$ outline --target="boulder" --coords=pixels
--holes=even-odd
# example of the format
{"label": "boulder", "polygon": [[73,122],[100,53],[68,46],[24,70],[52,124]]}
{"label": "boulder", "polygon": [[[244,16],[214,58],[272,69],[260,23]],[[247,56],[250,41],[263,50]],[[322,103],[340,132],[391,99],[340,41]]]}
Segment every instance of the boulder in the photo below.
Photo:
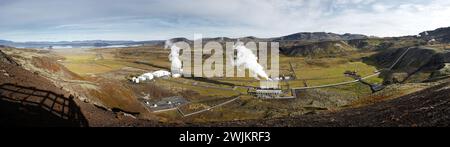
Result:
{"label": "boulder", "polygon": [[401,72],[403,73],[394,73],[391,75],[392,81],[392,82],[397,83],[401,83],[399,82],[405,81],[408,76],[408,73],[407,73]]}
{"label": "boulder", "polygon": [[443,68],[440,69],[435,71],[431,74],[431,78],[433,78],[445,76],[450,76],[450,63],[445,63]]}

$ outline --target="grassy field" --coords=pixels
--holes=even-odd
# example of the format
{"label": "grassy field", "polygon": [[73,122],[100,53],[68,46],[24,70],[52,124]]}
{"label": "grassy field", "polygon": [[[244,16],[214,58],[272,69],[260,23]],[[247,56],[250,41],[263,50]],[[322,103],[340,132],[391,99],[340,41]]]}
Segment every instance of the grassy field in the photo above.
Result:
{"label": "grassy field", "polygon": [[[360,61],[361,58],[372,54],[374,53],[355,53],[346,56],[329,58],[321,58],[313,59],[301,57],[291,57],[280,55],[280,75],[284,74],[288,75],[291,73],[289,63],[293,64],[296,75],[299,80],[290,82],[289,84],[296,87],[303,86],[303,79],[310,85],[319,85],[342,82],[348,81],[354,79],[344,76],[344,71],[357,71],[359,75],[364,76],[373,74],[377,69]],[[157,53],[153,54],[146,54],[146,56],[137,58],[130,60],[117,59],[112,56],[109,58],[105,55],[110,55],[113,53],[108,53],[104,54],[105,60],[91,61],[96,57],[92,54],[88,57],[81,58],[82,62],[86,62],[86,58],[92,63],[99,66],[98,71],[99,72],[111,70],[116,70],[128,66],[137,66],[129,61],[142,61],[167,68],[171,67],[169,61],[165,55],[161,54],[162,51],[156,49]],[[259,82],[249,77],[247,78],[214,78],[215,80],[232,83],[237,85],[254,86],[259,86]],[[367,81],[374,83],[382,83],[381,79],[377,78],[372,78]],[[76,69],[83,72],[82,69]],[[147,65],[139,65],[143,67]],[[78,60],[73,61],[78,63]]]}
{"label": "grassy field", "polygon": [[[358,60],[360,58],[368,55],[372,53],[368,53],[364,54],[358,54],[346,57],[329,58],[325,58],[311,59],[300,57],[292,57],[280,56],[280,75],[291,75],[291,72],[289,62],[293,65],[297,79],[289,82],[290,87],[304,87],[303,81],[305,80],[309,86],[314,86],[330,84],[349,81],[355,80],[353,78],[347,77],[344,74],[345,71],[357,71],[360,76],[366,76],[374,74],[377,69]],[[237,85],[248,86],[259,86],[259,81],[252,78],[213,78],[220,81],[232,83]],[[383,79],[376,77],[367,79],[367,81],[373,83],[381,83]]]}
{"label": "grassy field", "polygon": [[91,74],[97,74],[110,71],[114,69],[112,67],[111,65],[107,66],[99,64],[96,63],[96,54],[91,52],[86,51],[84,52],[79,52],[75,53],[67,52],[58,52],[57,54],[64,57],[66,59],[61,63],[73,72],[83,76]]}
{"label": "grassy field", "polygon": [[[181,78],[177,79],[157,79],[151,83],[178,95],[182,95],[192,102],[184,110],[187,112],[193,112],[199,109],[209,107],[219,103],[227,98],[241,94],[244,94],[241,99],[226,106],[189,118],[183,118],[187,121],[217,121],[243,119],[270,118],[289,115],[297,115],[315,111],[310,108],[322,108],[333,109],[347,104],[359,97],[363,97],[370,94],[370,89],[366,86],[357,83],[336,87],[305,91],[300,99],[285,101],[268,101],[256,99],[249,95],[245,95],[247,89],[239,87],[234,89],[230,86],[212,82]],[[135,50],[131,49],[108,49],[94,50],[72,53],[68,52],[58,53],[58,55],[62,56],[66,59],[60,62],[70,70],[82,76],[95,75],[101,75],[121,71],[126,67],[130,67],[147,71],[153,71],[159,69],[158,67],[168,68],[170,63],[164,50],[151,50],[140,47]],[[373,54],[371,53],[355,53],[349,55],[340,57],[318,58],[313,58],[280,56],[280,75],[290,75],[291,73],[289,62],[293,64],[297,80],[287,82],[291,88],[296,87],[304,87],[304,80],[310,86],[316,86],[355,80],[344,75],[344,71],[357,71],[359,75],[364,76],[373,74],[377,69],[360,61],[361,58]],[[244,86],[253,86],[258,87],[260,82],[250,77],[244,78],[212,78],[209,80]],[[168,119],[175,119],[181,116],[174,111],[170,111],[159,114]],[[372,83],[381,83],[382,79],[375,77],[367,80]],[[103,58],[99,60],[97,54],[101,54]],[[137,75],[142,73],[129,73],[133,75]],[[147,63],[146,64],[136,63],[136,61]],[[140,96],[140,91],[135,93]]]}
{"label": "grassy field", "polygon": [[154,69],[154,68],[139,64],[133,63],[134,60],[122,59],[116,58],[113,54],[109,53],[102,53],[103,59],[97,59],[97,53],[90,51],[83,52],[79,52],[75,53],[67,52],[58,52],[57,54],[64,57],[66,59],[61,63],[73,72],[78,74],[82,76],[105,73],[113,71],[118,70],[125,67],[133,67],[139,69]]}
{"label": "grassy field", "polygon": [[450,44],[436,44],[432,45],[428,45],[425,47],[435,48],[437,52],[438,50],[438,52],[449,51],[450,49]]}
{"label": "grassy field", "polygon": [[[373,53],[357,53],[346,56],[329,58],[313,58],[280,56],[280,75],[290,75],[291,73],[289,62],[293,65],[297,79],[288,82],[290,87],[304,87],[304,81],[309,86],[316,86],[355,80],[344,75],[344,71],[357,71],[359,75],[364,76],[372,75],[377,69],[360,61],[362,57],[371,55]],[[80,75],[100,74],[117,70],[126,67],[132,67],[145,70],[158,69],[147,65],[134,63],[134,61],[140,61],[167,68],[170,64],[167,58],[162,56],[164,52],[160,51],[154,54],[149,53],[144,56],[121,56],[117,58],[117,53],[121,50],[113,49],[109,50],[104,49],[100,50],[95,50],[73,53],[62,52],[58,54],[66,58],[62,63],[70,70]],[[230,96],[230,92],[214,88],[207,87],[224,87],[224,85],[216,84],[210,84],[202,87],[201,85],[209,84],[197,81],[184,79],[172,80],[169,79],[157,82],[162,86],[171,87],[178,87],[181,89],[188,89],[196,92],[203,96],[226,97]],[[245,78],[211,78],[220,82],[224,82],[242,86],[251,86],[258,87],[260,82],[250,77]],[[366,80],[372,83],[381,83],[382,79],[375,77]],[[104,58],[98,61],[96,57],[100,52]]]}

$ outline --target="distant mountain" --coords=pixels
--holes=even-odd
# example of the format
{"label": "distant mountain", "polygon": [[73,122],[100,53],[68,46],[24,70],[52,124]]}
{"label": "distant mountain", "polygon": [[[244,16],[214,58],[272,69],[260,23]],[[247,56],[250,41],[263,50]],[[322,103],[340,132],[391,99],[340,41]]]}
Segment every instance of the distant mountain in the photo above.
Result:
{"label": "distant mountain", "polygon": [[441,28],[431,31],[427,31],[420,33],[420,35],[423,39],[430,40],[434,40],[440,42],[446,43],[450,43],[450,27],[445,27],[447,28]]}
{"label": "distant mountain", "polygon": [[357,47],[350,45],[348,42],[340,40],[342,41],[325,41],[319,42],[307,43],[300,45],[294,45],[282,44],[280,50],[281,53],[285,55],[292,56],[297,56],[318,57],[331,57],[340,55],[344,55],[357,50]]}
{"label": "distant mountain", "polygon": [[14,43],[12,41],[4,40],[0,40],[0,43],[3,43],[1,44],[6,43]]}
{"label": "distant mountain", "polygon": [[[372,38],[364,35],[356,34],[340,34],[320,32],[312,32],[310,33],[304,32],[300,33],[297,33],[285,36],[269,38],[260,38],[252,36],[237,38],[220,37],[212,38],[203,38],[203,44],[213,41],[222,43],[223,46],[225,42],[233,42],[240,41],[245,43],[248,42],[279,42],[280,48],[280,53],[291,56],[301,56],[318,57],[333,56],[345,54],[350,51],[355,51],[358,49],[376,49],[378,46],[373,45],[366,40]],[[185,38],[174,38],[170,41],[175,42],[183,41],[192,45],[193,41]]]}
{"label": "distant mountain", "polygon": [[276,41],[307,41],[311,42],[326,41],[336,41],[349,40],[360,39],[364,39],[368,38],[367,36],[358,34],[348,34],[350,33],[344,34],[342,35],[333,33],[317,32],[301,32],[303,33],[298,33],[285,36],[273,39]]}
{"label": "distant mountain", "polygon": [[125,41],[118,40],[120,41],[99,40],[95,40],[75,41],[60,41],[56,42],[40,41],[19,42],[16,42],[5,40],[0,40],[0,45],[10,46],[22,48],[47,48],[50,46],[62,46],[83,47],[88,46],[99,47],[114,46],[121,45],[128,46],[135,45],[139,45],[150,44],[152,45],[160,43],[165,41],[156,40],[154,41],[129,41],[123,40]]}
{"label": "distant mountain", "polygon": [[37,45],[41,44],[50,45],[87,45],[102,44],[115,45],[122,44],[126,44],[135,43],[135,41],[116,41],[98,40],[86,40],[84,41],[68,41],[50,42],[45,41],[43,42],[16,42],[14,43],[21,44],[33,44]]}
{"label": "distant mountain", "polygon": [[[280,37],[270,38],[259,38],[252,36],[237,38],[220,37],[212,38],[203,38],[203,43],[214,41],[223,43],[228,42],[234,42],[238,41],[247,42],[280,42],[281,45],[297,45],[298,43],[309,42],[332,41],[352,40],[357,39],[364,39],[369,37],[364,35],[354,34],[341,34],[343,35],[333,33],[317,32],[307,33],[303,32]],[[98,47],[120,45],[164,45],[165,41],[161,40],[141,41],[117,40],[119,41],[99,40],[94,40],[72,41],[64,41],[52,42],[44,41],[16,42],[5,40],[0,40],[0,45],[4,45],[9,46],[27,48],[46,48],[50,46],[71,46],[75,47],[90,46]],[[186,38],[174,38],[169,40],[173,42],[178,42],[183,41],[192,44],[194,40],[190,40]]]}
{"label": "distant mountain", "polygon": [[[304,32],[302,33],[298,33],[285,36],[269,38],[260,38],[252,36],[243,37],[237,38],[219,37],[213,38],[204,38],[202,39],[203,43],[211,42],[212,41],[224,43],[227,42],[233,42],[240,41],[245,43],[246,42],[280,42],[280,44],[297,43],[313,42],[332,41],[343,41],[361,39],[365,39],[369,38],[368,36],[357,34],[340,34],[320,32],[314,32],[308,33]],[[171,42],[176,42],[183,41],[189,43],[193,43],[193,40],[191,40],[184,38],[174,38],[169,40],[173,41]]]}
{"label": "distant mountain", "polygon": [[244,42],[251,42],[249,41],[258,42],[289,42],[293,41],[300,42],[312,42],[333,41],[342,41],[360,39],[365,39],[369,38],[368,36],[357,34],[348,34],[350,33],[344,34],[327,33],[323,32],[301,32],[303,33],[298,33],[285,36],[270,38],[260,38],[252,36],[237,38],[218,37],[214,38],[204,38],[203,41],[220,41],[218,42],[225,41],[223,42],[232,41],[236,41],[238,40]]}
{"label": "distant mountain", "polygon": [[[356,34],[340,34],[321,32],[302,32],[276,38],[272,38],[272,41],[279,42],[280,44],[280,52],[285,55],[292,56],[301,56],[316,57],[333,56],[345,54],[352,51],[356,51],[359,47],[357,46],[365,46],[369,44],[363,40],[369,39],[369,37],[364,35]],[[354,41],[358,39],[360,41]]]}
{"label": "distant mountain", "polygon": [[185,42],[190,44],[194,42],[193,41],[186,38],[180,37],[178,38],[173,38],[169,40],[170,42],[174,43],[181,42]]}
{"label": "distant mountain", "polygon": [[[211,38],[203,38],[203,44],[212,41],[220,42],[220,43],[241,41],[244,42],[280,42],[280,49],[283,54],[293,56],[311,56],[311,54],[322,56],[328,54],[342,53],[346,51],[352,51],[356,49],[367,50],[392,49],[423,44],[432,41],[443,42],[447,43],[450,42],[450,27],[447,27],[421,33],[419,36],[389,37],[382,38],[370,37],[365,35],[348,33],[344,34],[340,34],[323,32],[302,32],[279,37],[267,38],[260,38],[251,36],[236,38],[221,37]],[[85,46],[93,46],[98,47],[122,45],[128,46],[137,45],[155,45],[164,46],[165,40],[139,41],[134,41],[120,40],[116,41],[100,40],[71,41],[49,42],[15,42],[4,40],[0,40],[0,45],[19,47],[38,48],[45,48],[51,46],[72,46],[76,47]],[[173,42],[178,42],[183,41],[192,45],[194,41],[182,37],[170,39]]]}
{"label": "distant mountain", "polygon": [[0,40],[0,45],[5,46],[12,46],[10,45],[14,44],[14,42],[6,40]]}

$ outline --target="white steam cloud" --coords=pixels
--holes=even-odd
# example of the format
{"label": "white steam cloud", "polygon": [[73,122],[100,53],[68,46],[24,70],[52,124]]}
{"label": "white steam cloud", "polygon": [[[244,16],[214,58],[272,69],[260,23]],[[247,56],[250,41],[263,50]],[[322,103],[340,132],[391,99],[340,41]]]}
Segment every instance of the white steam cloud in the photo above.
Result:
{"label": "white steam cloud", "polygon": [[182,63],[179,57],[180,55],[180,51],[181,49],[175,45],[169,40],[167,40],[165,44],[165,48],[169,48],[170,46],[171,51],[169,55],[169,59],[171,62],[171,66],[172,76],[175,77],[181,77],[182,71]]}
{"label": "white steam cloud", "polygon": [[260,77],[266,80],[271,80],[268,75],[264,70],[263,66],[260,65],[257,61],[258,61],[258,57],[249,49],[243,45],[243,43],[238,42],[234,49],[237,51],[237,56],[234,62],[235,66],[241,67],[242,66],[245,68],[251,70],[249,71],[255,75],[253,75],[256,79],[260,80],[259,77]]}

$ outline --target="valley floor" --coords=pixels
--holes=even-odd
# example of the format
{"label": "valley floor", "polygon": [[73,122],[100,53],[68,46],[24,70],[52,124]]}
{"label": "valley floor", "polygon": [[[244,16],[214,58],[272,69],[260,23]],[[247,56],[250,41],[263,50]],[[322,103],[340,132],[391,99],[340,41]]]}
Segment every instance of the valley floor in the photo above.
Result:
{"label": "valley floor", "polygon": [[[224,85],[219,82],[229,82],[237,85],[256,84],[253,79],[212,79],[208,81],[200,81],[192,79],[159,79],[153,82],[140,85],[131,84],[126,78],[133,74],[160,69],[168,65],[165,51],[157,49],[142,53],[152,55],[143,57],[127,55],[123,52],[137,52],[141,48],[126,50],[106,49],[77,53],[41,54],[34,50],[21,50],[9,49],[5,51],[20,61],[22,67],[1,61],[0,88],[3,108],[8,111],[3,110],[1,124],[11,124],[7,120],[20,120],[25,118],[9,119],[9,116],[29,115],[33,119],[25,122],[25,126],[50,126],[54,125],[71,126],[249,126],[321,126],[329,127],[334,126],[449,126],[449,108],[450,94],[449,83],[445,82],[393,85],[387,88],[383,93],[371,94],[368,88],[361,84],[355,84],[337,87],[305,91],[302,98],[284,101],[262,100],[245,95],[223,107],[190,117],[180,117],[176,110],[162,113],[154,113],[147,111],[138,99],[148,95],[157,98],[179,95],[186,97],[192,103],[180,108],[183,112],[189,113],[197,110],[206,109],[229,100],[245,90]],[[371,53],[363,53],[341,58],[309,60],[286,57],[282,58],[282,72],[288,72],[288,62],[295,62],[296,72],[303,80],[293,81],[289,85],[301,85],[304,79],[315,85],[351,80],[341,74],[346,70],[358,67],[363,75],[372,74],[376,69],[359,61],[351,61]],[[46,125],[34,122],[42,122],[39,116],[47,116],[49,121]],[[145,60],[150,62],[146,65],[135,62]],[[369,82],[380,82],[380,78],[373,78]],[[149,66],[148,64],[161,65],[162,67]],[[18,106],[17,110],[11,109],[14,105]],[[35,91],[45,94],[36,95]],[[47,105],[46,99],[51,100]],[[136,112],[140,114],[130,115]]]}

